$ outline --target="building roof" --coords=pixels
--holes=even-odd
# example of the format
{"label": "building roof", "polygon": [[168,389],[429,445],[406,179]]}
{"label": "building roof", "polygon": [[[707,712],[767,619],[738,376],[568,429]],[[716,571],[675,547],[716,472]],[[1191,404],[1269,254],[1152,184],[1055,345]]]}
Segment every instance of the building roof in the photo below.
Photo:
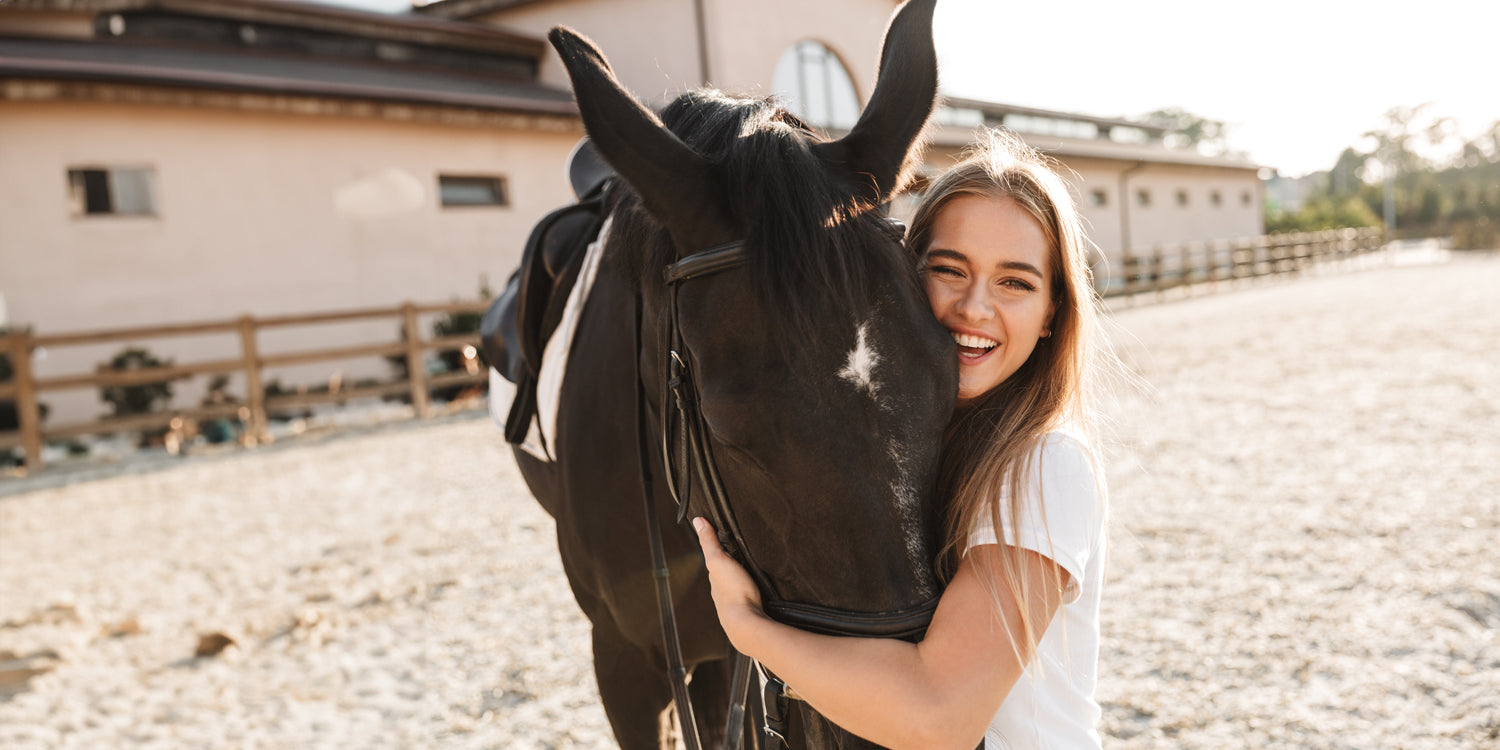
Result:
{"label": "building roof", "polygon": [[416,5],[414,9],[419,13],[446,18],[467,19],[482,15],[546,1],[547,0],[434,0],[436,1]]}
{"label": "building roof", "polygon": [[[465,19],[548,1],[549,0],[430,0],[426,2],[422,0],[414,0],[414,10],[418,13],[446,18]],[[891,5],[897,4],[902,0],[886,0]]]}
{"label": "building roof", "polygon": [[468,107],[544,114],[577,115],[570,93],[531,82],[380,65],[355,61],[244,53],[224,50],[173,48],[123,42],[0,38],[0,78],[35,78],[163,85],[205,89],[308,95]]}
{"label": "building roof", "polygon": [[412,13],[390,14],[294,0],[0,0],[0,12],[43,11],[95,14],[152,11],[183,13],[255,23],[283,24],[300,28],[337,32],[369,37],[503,53],[540,56],[546,48],[545,40],[536,37],[495,27],[454,21]]}
{"label": "building roof", "polygon": [[[976,100],[950,97],[943,101],[948,110],[978,112],[983,121],[961,122],[940,117],[929,133],[934,144],[949,147],[963,147],[973,142],[976,126],[1002,127],[1013,131],[1034,148],[1059,157],[1090,158],[1120,161],[1256,170],[1261,166],[1240,155],[1211,155],[1187,148],[1171,148],[1163,144],[1163,138],[1172,130],[1156,124],[1121,118],[1102,117]],[[1054,132],[1039,132],[1027,129],[1026,124],[1049,123],[1064,125]],[[1118,136],[1120,131],[1135,131],[1145,139],[1139,142]],[[1071,125],[1082,125],[1093,137],[1080,136]]]}
{"label": "building roof", "polygon": [[[545,43],[536,37],[469,23],[341,9],[290,0],[15,0],[0,6],[0,78],[169,86],[189,89],[313,96],[445,106],[534,114],[577,116],[570,92],[538,83],[536,73]],[[83,32],[68,38],[27,33],[26,11],[77,13]]]}
{"label": "building roof", "polygon": [[[1019,136],[1029,145],[1046,154],[1060,158],[1090,158],[1116,161],[1210,167],[1231,169],[1258,170],[1260,165],[1242,157],[1205,155],[1193,150],[1169,148],[1158,143],[1123,143],[1100,139],[1075,138],[1019,132]],[[963,148],[975,142],[975,132],[973,128],[950,125],[936,125],[928,129],[928,135],[933,145],[951,148]]]}
{"label": "building roof", "polygon": [[951,109],[968,109],[980,111],[988,119],[1001,120],[1007,115],[1015,115],[1089,123],[1105,131],[1115,127],[1138,129],[1158,139],[1171,130],[1152,123],[1113,117],[1105,117],[1043,109],[986,101],[953,97],[944,97],[944,104]]}

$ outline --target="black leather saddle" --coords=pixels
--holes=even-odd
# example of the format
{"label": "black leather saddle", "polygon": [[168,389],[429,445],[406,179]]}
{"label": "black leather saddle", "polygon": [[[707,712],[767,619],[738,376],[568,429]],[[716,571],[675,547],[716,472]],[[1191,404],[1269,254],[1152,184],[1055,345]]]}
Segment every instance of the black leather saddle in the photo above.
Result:
{"label": "black leather saddle", "polygon": [[578,278],[588,246],[597,238],[606,216],[606,199],[615,175],[586,138],[574,150],[569,160],[568,173],[578,202],[552,211],[534,227],[524,247],[520,264],[483,317],[481,325],[481,348],[488,363],[518,388],[505,427],[506,440],[516,445],[524,441],[536,412],[536,386],[546,342],[559,325],[570,294]]}

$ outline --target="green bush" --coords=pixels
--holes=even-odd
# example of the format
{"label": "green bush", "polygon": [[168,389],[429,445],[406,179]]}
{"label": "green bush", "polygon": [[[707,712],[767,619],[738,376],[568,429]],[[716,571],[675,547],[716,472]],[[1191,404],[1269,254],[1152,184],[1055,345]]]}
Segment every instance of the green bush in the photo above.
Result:
{"label": "green bush", "polygon": [[1453,227],[1451,235],[1454,249],[1465,250],[1491,250],[1500,249],[1500,222],[1492,221],[1486,217],[1481,217],[1470,221],[1456,223]]}
{"label": "green bush", "polygon": [[1364,201],[1354,197],[1337,200],[1324,197],[1310,199],[1298,212],[1278,214],[1267,219],[1266,230],[1268,234],[1321,231],[1331,229],[1370,227],[1381,226],[1382,220]]}
{"label": "green bush", "polygon": [[[170,381],[120,386],[105,386],[101,388],[101,399],[110,404],[114,417],[148,413],[156,410],[158,404],[164,405],[170,402],[173,392]],[[174,361],[159,359],[144,348],[128,347],[114,356],[102,369],[119,372],[171,366]]]}

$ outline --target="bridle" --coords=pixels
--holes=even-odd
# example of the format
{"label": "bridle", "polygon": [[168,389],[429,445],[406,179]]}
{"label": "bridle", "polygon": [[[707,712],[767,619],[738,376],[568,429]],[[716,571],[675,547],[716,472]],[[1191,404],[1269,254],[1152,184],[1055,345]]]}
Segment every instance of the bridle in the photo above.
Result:
{"label": "bridle", "polygon": [[[889,612],[867,613],[796,602],[777,601],[766,595],[776,590],[763,570],[754,562],[731,507],[716,463],[691,364],[693,358],[681,334],[677,291],[687,281],[740,268],[749,260],[744,240],[717,245],[688,255],[665,267],[667,303],[662,322],[665,374],[659,399],[662,464],[667,490],[677,505],[677,523],[681,523],[689,512],[694,471],[705,487],[707,512],[725,550],[740,561],[763,593],[763,608],[773,619],[805,630],[831,635],[917,639],[924,634],[938,603],[936,597],[915,607]],[[653,474],[648,456],[648,408],[641,354],[645,321],[642,294],[636,293],[635,347],[636,351],[638,451],[658,602],[675,701],[686,750],[700,750],[673,607],[660,529],[656,521]],[[763,728],[768,750],[783,746],[789,690],[776,676],[763,669],[766,722]],[[752,660],[735,651],[726,736],[728,750],[738,750]],[[894,236],[899,239],[904,230],[896,220],[886,220]]]}

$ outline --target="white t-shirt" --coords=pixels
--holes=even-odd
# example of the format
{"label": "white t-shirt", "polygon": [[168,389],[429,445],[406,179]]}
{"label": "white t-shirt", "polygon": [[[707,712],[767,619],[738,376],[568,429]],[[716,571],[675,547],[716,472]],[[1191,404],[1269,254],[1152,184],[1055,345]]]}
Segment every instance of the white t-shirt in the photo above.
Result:
{"label": "white t-shirt", "polygon": [[[1018,536],[1013,535],[1008,490],[999,500],[1006,545],[1016,538],[1021,547],[1048,557],[1068,572],[1070,579],[1061,607],[1047,627],[1036,654],[991,721],[985,736],[986,750],[1029,748],[1048,749],[1100,748],[1102,743],[1096,729],[1102,712],[1095,698],[1099,644],[1099,615],[1108,504],[1104,482],[1096,480],[1096,463],[1087,444],[1068,432],[1050,432],[1030,461],[1027,481],[1022,485],[1027,494]],[[999,543],[989,518],[982,517],[969,536],[968,547]]]}

